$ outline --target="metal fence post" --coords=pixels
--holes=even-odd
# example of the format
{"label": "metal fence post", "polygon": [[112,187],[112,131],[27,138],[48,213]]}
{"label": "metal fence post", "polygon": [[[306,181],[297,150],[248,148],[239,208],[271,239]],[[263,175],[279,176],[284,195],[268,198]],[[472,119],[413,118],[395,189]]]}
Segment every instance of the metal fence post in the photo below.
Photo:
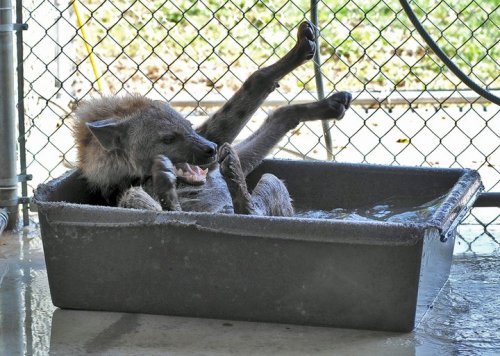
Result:
{"label": "metal fence post", "polygon": [[17,108],[18,120],[19,164],[20,168],[19,181],[21,184],[21,196],[22,208],[23,226],[29,226],[29,212],[28,181],[32,178],[27,173],[26,150],[26,137],[25,118],[24,95],[25,90],[24,85],[25,80],[24,75],[24,46],[23,31],[27,29],[27,25],[23,23],[23,0],[16,0],[16,24],[18,24],[18,28],[16,32],[17,62]]}
{"label": "metal fence post", "polygon": [[0,0],[0,208],[4,208],[8,213],[8,219],[7,228],[11,228],[16,225],[18,217],[18,206],[16,162],[16,139],[15,124],[14,83],[13,48],[13,34],[14,26],[12,20],[12,4],[10,0]]}
{"label": "metal fence post", "polygon": [[[316,48],[313,59],[314,63],[315,78],[317,89],[318,97],[319,101],[325,98],[321,66],[319,40],[318,17],[318,0],[311,0],[311,21],[315,28],[315,34]],[[327,160],[333,160],[334,158],[332,151],[332,139],[330,129],[330,120],[322,120],[322,126],[325,143],[326,150]]]}

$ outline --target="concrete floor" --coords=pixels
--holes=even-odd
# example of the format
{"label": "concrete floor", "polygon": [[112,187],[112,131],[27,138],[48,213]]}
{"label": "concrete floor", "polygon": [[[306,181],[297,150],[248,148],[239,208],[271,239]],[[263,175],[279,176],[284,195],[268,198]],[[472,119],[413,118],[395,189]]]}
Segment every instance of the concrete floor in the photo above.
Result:
{"label": "concrete floor", "polygon": [[42,355],[46,354],[63,355],[95,354],[104,355],[268,355],[500,355],[500,256],[456,256],[452,269],[450,279],[426,316],[412,333],[395,333],[216,320],[148,315],[62,310],[55,308],[51,302],[39,229],[34,225],[17,233],[4,233],[0,239],[0,355]]}

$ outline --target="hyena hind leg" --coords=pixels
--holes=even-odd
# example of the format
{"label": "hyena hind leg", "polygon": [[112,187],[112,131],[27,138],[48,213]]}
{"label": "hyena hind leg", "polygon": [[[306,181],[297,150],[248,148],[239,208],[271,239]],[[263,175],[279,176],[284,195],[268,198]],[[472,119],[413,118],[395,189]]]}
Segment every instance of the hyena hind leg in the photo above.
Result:
{"label": "hyena hind leg", "polygon": [[294,211],[292,205],[290,196],[287,189],[282,181],[272,174],[264,174],[256,186],[252,194],[249,193],[243,171],[237,154],[230,144],[226,143],[219,149],[219,157],[220,171],[226,182],[231,196],[235,213],[240,214],[260,215],[269,216],[292,216]]}
{"label": "hyena hind leg", "polygon": [[118,202],[118,206],[124,208],[129,208],[150,210],[157,211],[162,211],[162,208],[159,202],[154,199],[140,186],[131,187],[123,193]]}
{"label": "hyena hind leg", "polygon": [[283,57],[275,63],[267,67],[259,69],[255,72],[245,81],[243,85],[222,107],[197,129],[197,132],[207,139],[220,145],[226,142],[231,143],[237,137],[248,121],[265,100],[269,94],[279,86],[278,81],[293,70],[312,58],[316,50],[314,26],[310,22],[306,21],[298,26],[297,35],[297,41],[294,47]]}
{"label": "hyena hind leg", "polygon": [[290,195],[283,181],[272,174],[266,173],[261,178],[252,192],[252,199],[255,205],[261,207],[265,212],[266,216],[294,216],[294,211]]}
{"label": "hyena hind leg", "polygon": [[349,108],[352,98],[351,94],[344,92],[338,92],[325,99],[315,102],[303,104],[288,105],[280,107],[270,114],[261,127],[250,136],[235,146],[236,151],[240,160],[243,173],[246,175],[253,171],[270,152],[275,145],[291,130],[295,128],[302,122],[314,120],[334,119],[339,120],[343,118],[345,111]]}

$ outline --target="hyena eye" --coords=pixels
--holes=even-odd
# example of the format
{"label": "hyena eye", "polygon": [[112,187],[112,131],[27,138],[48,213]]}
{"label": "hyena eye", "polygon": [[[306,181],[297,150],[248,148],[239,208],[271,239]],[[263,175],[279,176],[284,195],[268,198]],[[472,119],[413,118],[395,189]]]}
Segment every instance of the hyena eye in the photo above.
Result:
{"label": "hyena eye", "polygon": [[162,141],[165,144],[171,144],[176,139],[177,135],[173,133],[171,134],[170,134],[163,136]]}

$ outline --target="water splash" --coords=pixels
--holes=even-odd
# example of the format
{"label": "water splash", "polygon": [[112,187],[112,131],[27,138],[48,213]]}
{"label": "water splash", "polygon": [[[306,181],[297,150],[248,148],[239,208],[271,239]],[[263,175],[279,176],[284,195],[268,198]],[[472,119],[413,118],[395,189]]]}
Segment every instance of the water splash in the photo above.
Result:
{"label": "water splash", "polygon": [[334,219],[360,221],[376,221],[399,222],[408,222],[421,223],[427,221],[434,213],[446,197],[446,194],[437,198],[416,206],[411,204],[416,200],[410,197],[392,197],[384,201],[371,206],[350,209],[342,208],[335,208],[331,210],[298,210],[294,216],[301,218],[322,219]]}

